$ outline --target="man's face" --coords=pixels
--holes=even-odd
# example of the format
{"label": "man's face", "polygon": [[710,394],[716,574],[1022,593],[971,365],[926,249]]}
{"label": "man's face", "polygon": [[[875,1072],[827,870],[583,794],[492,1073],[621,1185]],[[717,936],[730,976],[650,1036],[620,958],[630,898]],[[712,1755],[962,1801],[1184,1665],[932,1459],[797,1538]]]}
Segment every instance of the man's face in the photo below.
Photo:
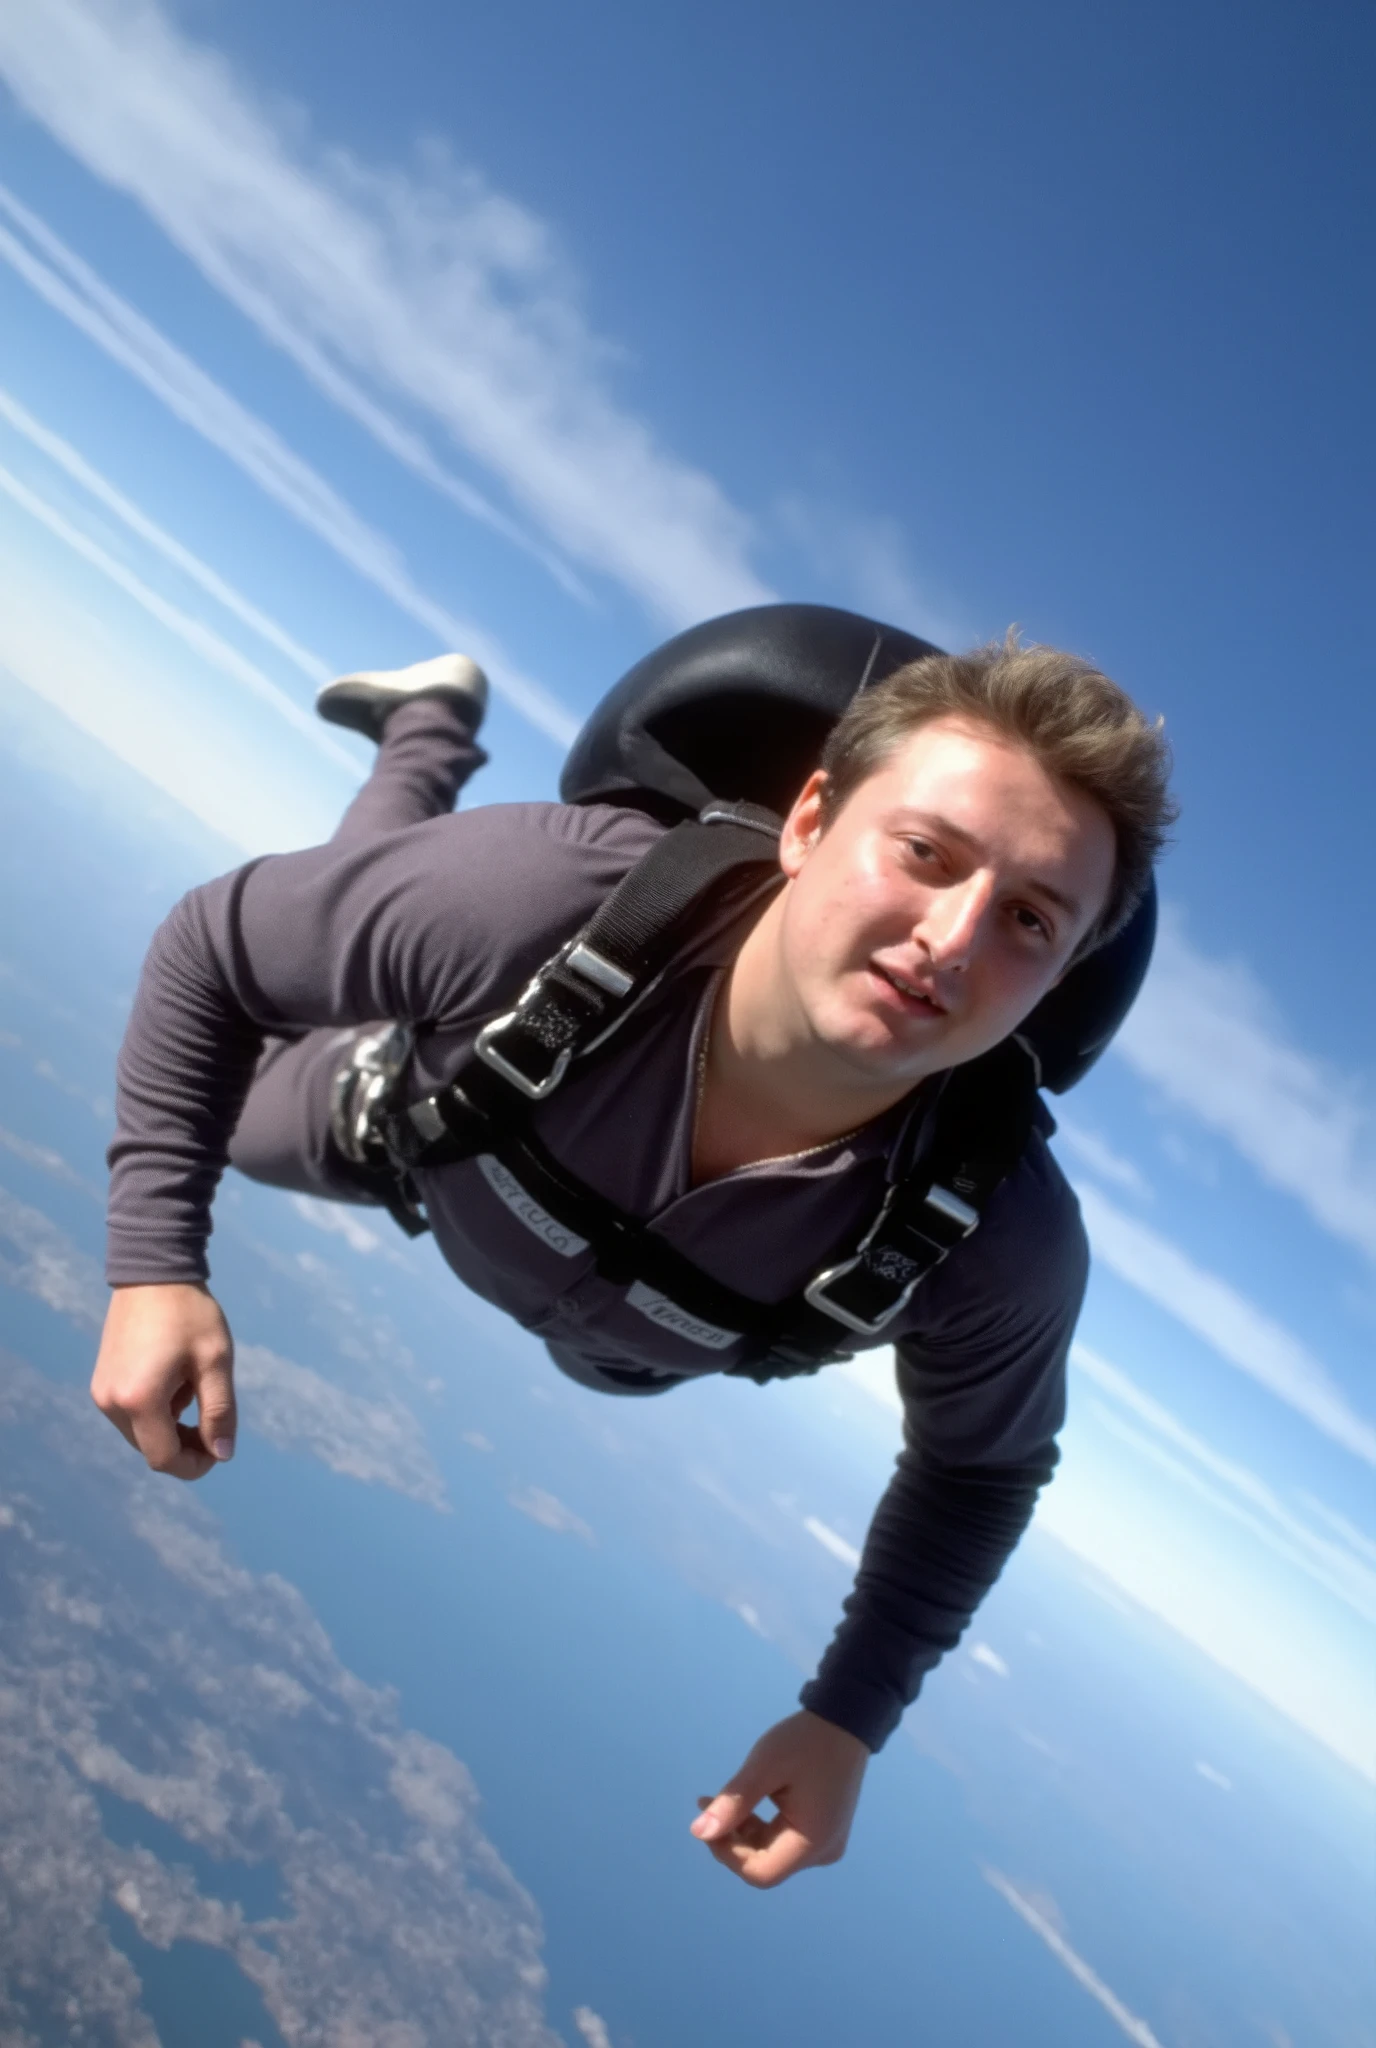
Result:
{"label": "man's face", "polygon": [[820,775],[813,776],[785,823],[780,859],[791,884],[780,907],[781,965],[793,1004],[808,1035],[850,1068],[854,1081],[904,1091],[925,1075],[975,1058],[1012,1032],[1060,977],[1106,904],[1116,859],[1110,818],[1092,798],[1053,779],[1031,754],[980,724],[943,718],[919,729],[853,794],[823,831]]}

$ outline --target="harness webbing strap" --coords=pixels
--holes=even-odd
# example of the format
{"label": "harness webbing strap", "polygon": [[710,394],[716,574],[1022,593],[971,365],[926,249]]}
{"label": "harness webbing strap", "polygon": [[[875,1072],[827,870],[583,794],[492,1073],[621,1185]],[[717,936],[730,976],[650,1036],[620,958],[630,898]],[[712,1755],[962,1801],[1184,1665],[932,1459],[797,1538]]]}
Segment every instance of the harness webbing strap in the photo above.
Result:
{"label": "harness webbing strap", "polygon": [[778,820],[756,806],[722,806],[702,818],[675,826],[630,870],[586,925],[532,980],[512,1011],[492,1021],[478,1037],[475,1054],[525,1096],[540,1100],[560,1083],[571,1059],[590,1047],[668,963],[682,942],[685,924],[711,890],[734,871],[754,865],[775,870]]}
{"label": "harness webbing strap", "polygon": [[473,1105],[472,1135],[482,1137],[469,1154],[490,1153],[509,1169],[525,1192],[563,1226],[589,1242],[600,1276],[621,1287],[640,1281],[670,1299],[691,1316],[724,1332],[764,1341],[772,1339],[780,1324],[780,1309],[747,1296],[708,1275],[651,1228],[568,1172],[553,1156],[530,1127],[524,1114],[495,1123]]}
{"label": "harness webbing strap", "polygon": [[817,1276],[805,1291],[807,1299],[863,1335],[873,1337],[909,1297],[917,1284],[976,1228],[988,1199],[1020,1158],[1030,1135],[1036,1102],[1035,1072],[1023,1049],[1008,1041],[947,1074],[932,1115],[930,1134],[919,1168],[894,1182],[881,1212],[853,1258]]}
{"label": "harness webbing strap", "polygon": [[774,869],[780,821],[757,806],[717,806],[702,819],[685,821],[671,829],[630,871],[594,915],[582,936],[584,944],[637,978],[661,968],[676,950],[683,918],[697,906],[709,889],[733,869],[756,862]]}
{"label": "harness webbing strap", "polygon": [[699,1342],[745,1340],[745,1357],[726,1371],[761,1381],[808,1372],[864,1343],[877,1343],[918,1284],[977,1226],[984,1204],[1021,1156],[1030,1133],[1037,1096],[1034,1064],[1011,1039],[944,1078],[918,1162],[891,1183],[882,1208],[851,1253],[816,1275],[800,1294],[781,1304],[759,1303],[704,1272],[654,1230],[581,1182],[554,1159],[530,1125],[530,1105],[557,1087],[571,1060],[605,1038],[674,956],[691,913],[732,871],[772,860],[778,820],[749,806],[721,806],[667,833],[627,875],[586,926],[534,977],[513,1009],[484,1028],[468,1060],[448,1087],[394,1112],[379,1103],[371,1126],[398,1175],[491,1154],[510,1172],[531,1200],[592,1250],[599,1274],[616,1285],[647,1288],[700,1327]]}

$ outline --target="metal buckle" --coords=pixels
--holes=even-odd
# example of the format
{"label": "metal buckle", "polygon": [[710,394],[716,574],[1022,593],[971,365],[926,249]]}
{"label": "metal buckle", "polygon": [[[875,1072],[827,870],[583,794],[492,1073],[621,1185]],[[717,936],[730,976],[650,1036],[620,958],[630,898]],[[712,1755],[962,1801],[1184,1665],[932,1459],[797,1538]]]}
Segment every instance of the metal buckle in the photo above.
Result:
{"label": "metal buckle", "polygon": [[859,1265],[863,1256],[863,1247],[861,1252],[817,1274],[804,1290],[805,1299],[813,1306],[858,1335],[871,1338],[880,1336],[892,1319],[904,1308],[924,1274],[918,1274],[903,1289],[891,1306],[879,1317],[869,1322],[827,1298],[826,1289]]}
{"label": "metal buckle", "polygon": [[515,1008],[490,1021],[476,1037],[474,1054],[529,1099],[539,1101],[551,1094],[563,1081],[576,1048],[570,1045],[558,1050],[549,1073],[535,1081],[506,1058],[495,1041],[511,1024],[516,1023],[545,990],[546,978],[554,967],[563,966],[602,992],[620,1001],[634,988],[634,977],[581,940],[576,939],[534,976],[519,997]]}
{"label": "metal buckle", "polygon": [[618,999],[623,999],[634,986],[634,977],[582,941],[577,941],[564,956],[564,965],[603,991]]}
{"label": "metal buckle", "polygon": [[347,1059],[331,1078],[331,1133],[340,1151],[356,1166],[374,1165],[379,1141],[377,1125],[412,1050],[414,1035],[410,1025],[394,1022],[356,1040]]}
{"label": "metal buckle", "polygon": [[397,1121],[407,1127],[421,1148],[434,1144],[447,1134],[447,1125],[434,1099],[426,1097],[408,1106]]}
{"label": "metal buckle", "polygon": [[562,1047],[556,1055],[550,1073],[538,1080],[533,1080],[504,1057],[493,1041],[495,1036],[520,1018],[520,1012],[518,1008],[493,1020],[479,1033],[474,1046],[475,1054],[529,1099],[542,1101],[558,1087],[568,1069],[572,1055],[572,1047]]}
{"label": "metal buckle", "polygon": [[[950,1247],[938,1245],[936,1258],[904,1286],[894,1303],[880,1316],[868,1322],[827,1297],[827,1289],[855,1269],[879,1234],[893,1204],[897,1188],[891,1187],[878,1216],[853,1256],[818,1273],[804,1289],[804,1298],[813,1306],[859,1335],[875,1339],[906,1305],[919,1283],[945,1258]],[[979,1213],[948,1189],[933,1182],[924,1199],[924,1204],[968,1236],[979,1224]]]}
{"label": "metal buckle", "polygon": [[964,1236],[969,1236],[978,1225],[980,1219],[978,1212],[951,1191],[943,1186],[933,1182],[924,1199],[925,1205],[933,1209],[959,1228]]}

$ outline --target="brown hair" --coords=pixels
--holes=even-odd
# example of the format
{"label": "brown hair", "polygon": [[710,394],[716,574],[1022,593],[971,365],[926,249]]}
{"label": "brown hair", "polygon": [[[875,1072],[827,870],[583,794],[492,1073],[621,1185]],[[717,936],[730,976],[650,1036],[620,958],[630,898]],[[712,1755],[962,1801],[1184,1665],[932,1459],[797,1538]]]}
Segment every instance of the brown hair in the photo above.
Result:
{"label": "brown hair", "polygon": [[898,746],[926,723],[952,716],[981,724],[1029,750],[1050,775],[1096,800],[1113,824],[1117,850],[1114,876],[1105,910],[1078,950],[1081,954],[1113,936],[1125,924],[1147,889],[1153,863],[1178,812],[1167,788],[1171,759],[1161,720],[1149,721],[1126,693],[1088,661],[1044,645],[1021,646],[1015,627],[1005,638],[959,656],[936,654],[911,662],[855,697],[830,733],[820,763],[828,779],[823,795],[823,820],[828,824],[860,784],[881,769]]}

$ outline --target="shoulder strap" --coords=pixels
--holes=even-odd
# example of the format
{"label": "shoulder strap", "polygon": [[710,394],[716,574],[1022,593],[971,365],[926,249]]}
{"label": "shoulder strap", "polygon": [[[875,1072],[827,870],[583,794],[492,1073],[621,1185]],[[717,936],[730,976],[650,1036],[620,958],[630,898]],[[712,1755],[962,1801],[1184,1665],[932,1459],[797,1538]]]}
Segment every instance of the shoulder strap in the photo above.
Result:
{"label": "shoulder strap", "polygon": [[[676,825],[630,870],[590,920],[531,980],[512,1009],[488,1023],[476,1039],[473,1055],[526,1101],[542,1100],[560,1084],[572,1059],[601,1042],[659,976],[680,946],[686,925],[709,892],[736,870],[758,864],[773,869],[780,821],[757,805],[724,803],[708,806],[699,818]],[[442,1152],[447,1126],[441,1097],[428,1097],[393,1118],[398,1133],[399,1148],[410,1165],[429,1167],[463,1155]],[[407,1146],[420,1144],[408,1158]]]}

